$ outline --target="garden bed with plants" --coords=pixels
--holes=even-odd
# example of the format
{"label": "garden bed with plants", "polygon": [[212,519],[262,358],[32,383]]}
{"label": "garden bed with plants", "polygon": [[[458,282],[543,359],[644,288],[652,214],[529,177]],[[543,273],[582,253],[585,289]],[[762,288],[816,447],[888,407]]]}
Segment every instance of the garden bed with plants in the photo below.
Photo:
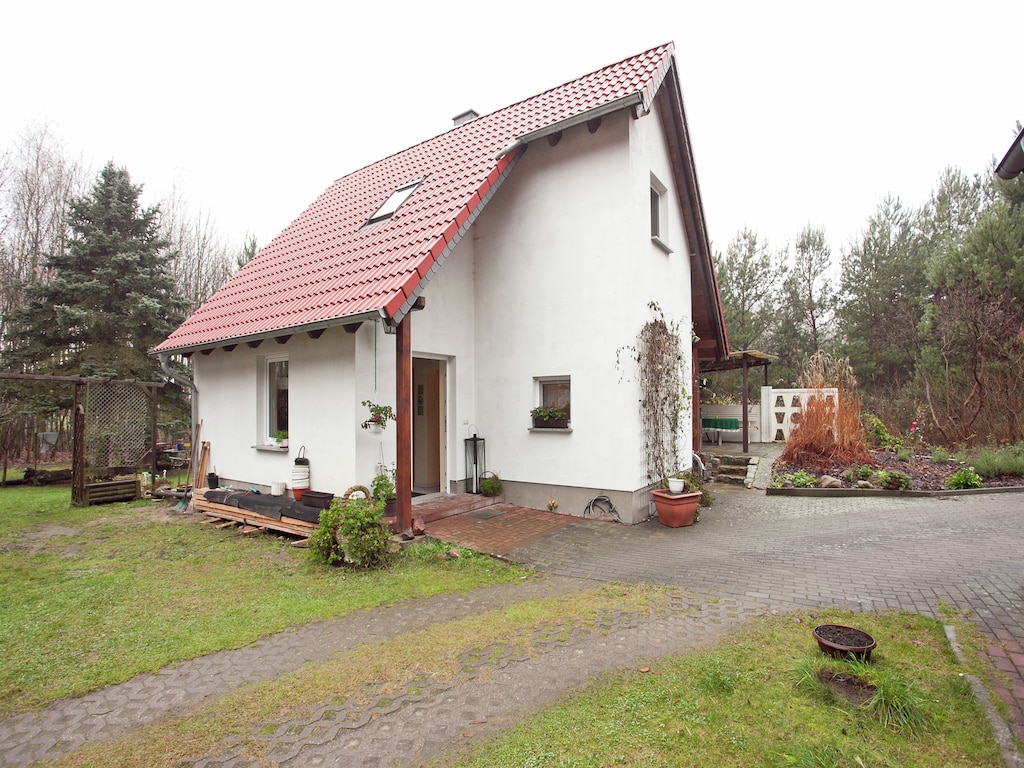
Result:
{"label": "garden bed with plants", "polygon": [[844,489],[879,489],[924,491],[961,490],[971,488],[1024,488],[1024,444],[997,450],[986,449],[973,454],[967,453],[950,454],[941,450],[934,453],[916,454],[903,458],[888,450],[869,450],[870,461],[850,467],[837,464],[809,468],[778,459],[773,466],[771,488],[797,488],[818,487],[822,477],[827,475],[838,479]]}
{"label": "garden bed with plants", "polygon": [[769,491],[816,488],[900,492],[924,492],[1024,488],[1024,442],[1012,443],[1004,437],[997,447],[972,447],[953,450],[927,444],[915,419],[906,433],[893,433],[873,414],[861,412],[856,379],[848,360],[837,360],[819,352],[809,359],[799,382],[802,387],[823,392],[831,388],[839,394],[808,398],[794,418],[796,426],[790,433],[783,452],[774,465]]}

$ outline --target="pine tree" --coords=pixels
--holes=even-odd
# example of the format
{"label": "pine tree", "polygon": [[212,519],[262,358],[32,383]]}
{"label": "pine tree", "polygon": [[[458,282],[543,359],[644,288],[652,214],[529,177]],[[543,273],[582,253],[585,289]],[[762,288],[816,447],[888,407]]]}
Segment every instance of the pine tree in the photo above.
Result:
{"label": "pine tree", "polygon": [[47,267],[51,280],[27,288],[27,305],[12,318],[12,332],[5,367],[23,372],[161,380],[158,363],[146,354],[178,325],[183,318],[184,303],[178,294],[168,268],[172,255],[159,235],[159,207],[140,208],[141,186],[133,185],[127,170],[107,163],[89,193],[70,202],[68,220],[72,236],[65,251],[48,254]]}

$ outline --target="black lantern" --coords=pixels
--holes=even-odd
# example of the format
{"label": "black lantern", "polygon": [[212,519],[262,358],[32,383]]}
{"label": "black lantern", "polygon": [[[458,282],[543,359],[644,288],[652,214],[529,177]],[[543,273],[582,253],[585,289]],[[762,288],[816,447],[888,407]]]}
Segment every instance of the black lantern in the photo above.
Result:
{"label": "black lantern", "polygon": [[473,437],[465,439],[466,481],[466,492],[476,494],[480,493],[480,479],[485,471],[485,440],[474,433]]}

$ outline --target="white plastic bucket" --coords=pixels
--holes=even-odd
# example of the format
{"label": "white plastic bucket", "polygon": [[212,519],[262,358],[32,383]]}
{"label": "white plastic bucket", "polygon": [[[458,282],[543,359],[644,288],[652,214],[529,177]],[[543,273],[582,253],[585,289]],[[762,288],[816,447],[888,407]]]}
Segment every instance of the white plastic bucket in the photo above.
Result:
{"label": "white plastic bucket", "polygon": [[271,483],[271,496],[280,496],[284,495],[285,491],[285,482],[276,481]]}

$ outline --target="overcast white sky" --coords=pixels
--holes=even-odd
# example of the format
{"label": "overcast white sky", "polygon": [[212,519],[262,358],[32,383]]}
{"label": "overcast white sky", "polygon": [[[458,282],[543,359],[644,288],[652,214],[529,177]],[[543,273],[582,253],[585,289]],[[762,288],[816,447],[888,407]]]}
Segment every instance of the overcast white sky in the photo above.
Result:
{"label": "overcast white sky", "polygon": [[630,2],[571,4],[531,0],[508,4],[438,0],[433,2],[313,3],[138,2],[38,0],[7,5],[2,13],[0,149],[7,149],[29,124],[48,122],[71,155],[81,153],[95,174],[108,159],[126,167],[151,204],[167,194],[176,179],[192,207],[211,213],[221,234],[239,244],[248,231],[264,246],[337,177],[450,128],[452,117],[468,108],[489,112],[664,42],[674,41],[708,223],[715,251],[722,251],[740,228],[749,226],[780,248],[808,223],[825,228],[837,260],[887,192],[915,207],[925,201],[943,168],[950,164],[970,173],[983,172],[1008,149],[1024,111],[1019,79],[1020,1],[924,2]]}

